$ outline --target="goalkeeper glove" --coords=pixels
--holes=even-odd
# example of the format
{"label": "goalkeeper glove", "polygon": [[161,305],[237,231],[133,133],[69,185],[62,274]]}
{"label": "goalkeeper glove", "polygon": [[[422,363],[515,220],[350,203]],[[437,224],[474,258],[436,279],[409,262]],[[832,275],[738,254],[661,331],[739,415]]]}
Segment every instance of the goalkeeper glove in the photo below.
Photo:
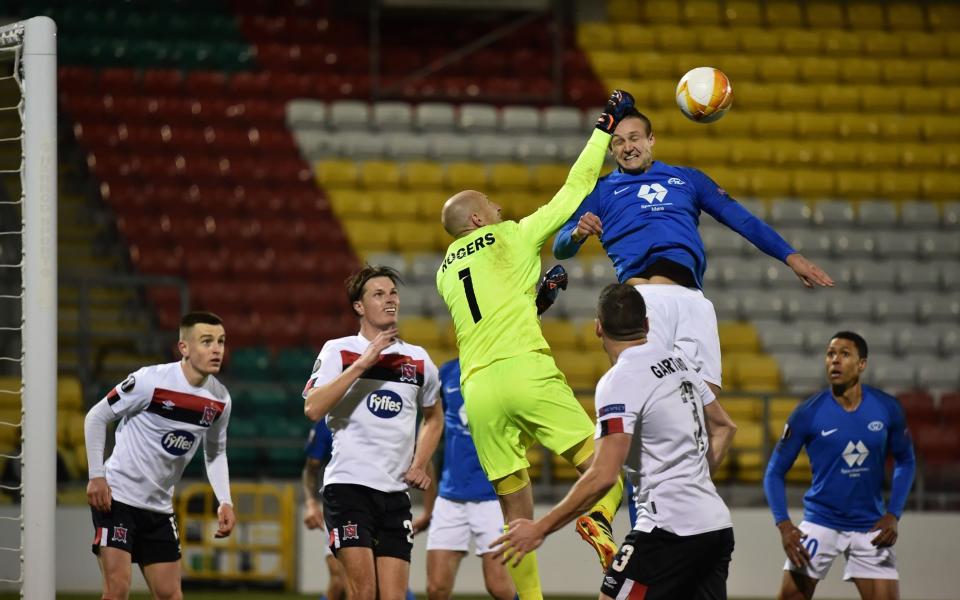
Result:
{"label": "goalkeeper glove", "polygon": [[537,314],[542,315],[556,300],[559,294],[560,290],[565,290],[568,282],[568,275],[563,266],[558,264],[549,269],[542,278],[537,291],[536,298]]}
{"label": "goalkeeper glove", "polygon": [[629,93],[622,90],[614,90],[607,102],[606,106],[598,118],[596,128],[609,134],[612,134],[618,124],[622,119],[628,110],[634,108],[635,102],[633,96]]}

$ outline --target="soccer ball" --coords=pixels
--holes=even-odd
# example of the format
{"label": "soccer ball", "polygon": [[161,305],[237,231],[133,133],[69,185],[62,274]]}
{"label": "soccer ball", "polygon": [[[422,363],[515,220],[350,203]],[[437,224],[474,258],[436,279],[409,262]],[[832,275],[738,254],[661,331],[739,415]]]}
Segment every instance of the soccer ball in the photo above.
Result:
{"label": "soccer ball", "polygon": [[681,78],[676,89],[676,101],[682,113],[691,120],[701,123],[709,123],[719,120],[732,105],[733,94],[729,79],[722,71],[711,67],[698,67],[689,71]]}

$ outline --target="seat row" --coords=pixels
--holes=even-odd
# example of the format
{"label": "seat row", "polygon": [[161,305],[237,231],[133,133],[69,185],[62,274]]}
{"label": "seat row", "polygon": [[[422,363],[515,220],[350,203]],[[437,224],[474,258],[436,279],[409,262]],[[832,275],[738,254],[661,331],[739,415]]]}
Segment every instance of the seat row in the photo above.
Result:
{"label": "seat row", "polygon": [[[937,358],[925,355],[901,357],[880,354],[868,358],[868,366],[863,376],[864,382],[881,388],[891,393],[910,389],[955,390],[960,386],[960,375],[956,368],[956,358]],[[775,356],[782,367],[782,376],[785,387],[792,393],[803,394],[811,393],[825,387],[825,374],[824,359],[822,355],[817,355],[777,352]],[[859,330],[869,344],[871,338],[869,331]]]}
{"label": "seat row", "polygon": [[809,27],[815,29],[826,27],[875,30],[889,29],[905,31],[930,29],[947,31],[960,29],[960,12],[954,4],[943,2],[928,2],[918,3],[896,2],[890,4],[866,1],[843,3],[820,0],[802,3],[784,0],[726,0],[723,4],[709,0],[644,0],[639,3],[635,0],[609,0],[607,7],[608,18],[615,23],[641,22],[663,24],[750,26],[764,26],[774,29],[786,27]]}

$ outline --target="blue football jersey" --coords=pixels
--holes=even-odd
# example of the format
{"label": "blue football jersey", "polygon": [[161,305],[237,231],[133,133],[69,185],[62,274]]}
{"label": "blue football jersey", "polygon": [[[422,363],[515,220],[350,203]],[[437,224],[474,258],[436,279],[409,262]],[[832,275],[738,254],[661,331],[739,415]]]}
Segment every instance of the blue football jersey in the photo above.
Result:
{"label": "blue football jersey", "polygon": [[603,228],[600,240],[615,268],[620,283],[639,275],[660,259],[667,259],[684,266],[690,270],[699,289],[703,287],[703,277],[707,264],[704,247],[698,229],[701,212],[706,212],[747,239],[765,253],[781,261],[796,251],[768,225],[745,209],[707,176],[697,169],[671,165],[656,160],[645,173],[629,174],[617,170],[599,179],[595,187],[560,231],[554,241],[554,256],[559,259],[571,258],[581,247],[569,237],[581,216],[588,211],[600,217]]}
{"label": "blue football jersey", "polygon": [[[886,511],[900,517],[913,479],[914,455],[902,408],[895,398],[865,384],[862,388],[862,401],[855,411],[848,412],[833,397],[829,388],[802,402],[789,417],[782,436],[770,459],[764,479],[764,487],[777,523],[788,518],[784,490],[784,476],[794,462],[801,448],[805,446],[810,460],[813,478],[811,486],[804,497],[804,520],[840,531],[868,531]],[[885,461],[888,454],[893,456],[896,463],[889,507],[885,509],[882,491]]]}
{"label": "blue football jersey", "polygon": [[309,434],[305,449],[307,457],[323,461],[328,462],[331,456],[333,441],[332,434],[326,423],[326,419],[321,419],[314,425]]}
{"label": "blue football jersey", "polygon": [[439,496],[450,500],[461,501],[474,501],[493,500],[497,497],[480,464],[476,449],[469,431],[463,397],[460,390],[460,380],[461,372],[459,360],[455,359],[444,363],[439,370],[441,385],[441,399],[443,403],[445,419],[444,440],[444,462],[438,492]]}

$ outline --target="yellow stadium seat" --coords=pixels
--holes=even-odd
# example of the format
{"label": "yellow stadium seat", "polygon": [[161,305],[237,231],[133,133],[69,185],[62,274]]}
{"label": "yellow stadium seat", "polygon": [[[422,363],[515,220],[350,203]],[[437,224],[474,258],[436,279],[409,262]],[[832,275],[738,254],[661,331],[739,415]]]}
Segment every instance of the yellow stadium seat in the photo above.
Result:
{"label": "yellow stadium seat", "polygon": [[832,29],[830,30],[823,30],[818,32],[821,38],[821,48],[823,53],[828,56],[838,57],[855,56],[859,55],[862,43],[860,37],[856,34],[851,32],[838,29]]}
{"label": "yellow stadium seat", "polygon": [[960,181],[954,173],[939,172],[928,172],[923,174],[921,180],[921,185],[924,198],[931,200],[954,200],[960,197]]}
{"label": "yellow stadium seat", "polygon": [[593,389],[598,379],[595,375],[594,362],[579,351],[569,350],[553,350],[552,352],[557,365],[566,378],[570,387],[579,390]]}
{"label": "yellow stadium seat", "polygon": [[938,59],[924,62],[924,77],[926,82],[931,85],[948,86],[953,86],[960,85],[960,69],[957,69],[957,65],[956,61]]}
{"label": "yellow stadium seat", "polygon": [[841,29],[845,27],[845,20],[842,5],[832,1],[824,2],[818,1],[814,1],[807,4],[806,8],[807,22],[810,27],[814,30],[831,29]]}
{"label": "yellow stadium seat", "polygon": [[886,112],[898,112],[902,103],[899,88],[892,86],[874,86],[859,86],[861,107],[866,111],[871,113]]}
{"label": "yellow stadium seat", "polygon": [[400,182],[400,170],[398,164],[392,161],[373,160],[364,162],[360,167],[359,172],[359,182],[362,187],[372,190],[389,189],[398,189]]}
{"label": "yellow stadium seat", "polygon": [[736,85],[734,92],[734,102],[739,110],[742,108],[749,111],[762,110],[768,110],[774,108],[776,101],[776,86],[768,83],[758,83],[746,81]]}
{"label": "yellow stadium seat", "polygon": [[565,319],[548,319],[541,320],[541,326],[544,337],[554,350],[573,350],[577,348],[578,344],[578,339],[577,332],[572,322]]}
{"label": "yellow stadium seat", "polygon": [[377,220],[365,220],[345,220],[341,223],[354,249],[361,252],[377,252],[390,250],[392,224]]}
{"label": "yellow stadium seat", "polygon": [[329,196],[331,207],[335,215],[342,219],[355,219],[372,218],[378,211],[378,204],[373,195],[367,192],[352,190],[335,190]]}
{"label": "yellow stadium seat", "polygon": [[791,183],[789,174],[780,169],[757,169],[752,171],[749,175],[750,182],[749,193],[754,196],[768,198],[785,196],[791,194]]}
{"label": "yellow stadium seat", "polygon": [[957,142],[960,138],[960,124],[954,116],[927,115],[922,117],[922,127],[924,136],[927,140],[932,141]]}
{"label": "yellow stadium seat", "polygon": [[655,157],[660,160],[673,164],[685,164],[688,160],[688,146],[694,146],[698,144],[690,144],[687,139],[668,138],[666,137],[662,139],[657,139],[654,148]]}
{"label": "yellow stadium seat", "polygon": [[608,0],[607,5],[607,13],[608,19],[612,22],[635,22],[641,19],[642,15],[638,9],[636,0]]}
{"label": "yellow stadium seat", "polygon": [[401,182],[404,187],[415,190],[440,190],[443,186],[443,179],[444,175],[442,166],[438,163],[422,161],[407,162],[402,171],[401,178]]}
{"label": "yellow stadium seat", "polygon": [[880,134],[880,125],[881,117],[860,113],[845,113],[837,116],[839,136],[852,139],[875,138]]}
{"label": "yellow stadium seat", "polygon": [[600,347],[600,342],[595,333],[595,322],[592,318],[576,324],[575,327],[577,334],[578,346],[584,349],[592,350]]}
{"label": "yellow stadium seat", "polygon": [[926,26],[926,19],[922,5],[898,2],[890,4],[886,7],[887,11],[886,20],[889,27],[893,30],[923,30]]}
{"label": "yellow stadium seat", "polygon": [[652,51],[631,54],[632,66],[631,68],[633,73],[646,79],[675,79],[676,72],[675,63],[675,58],[673,55]]}
{"label": "yellow stadium seat", "polygon": [[775,358],[771,356],[758,354],[752,355],[732,355],[740,357],[736,360],[735,376],[740,388],[746,391],[774,391],[780,389],[780,375],[779,366]]}
{"label": "yellow stadium seat", "polygon": [[779,53],[780,45],[779,35],[775,32],[771,30],[757,29],[739,31],[741,49],[748,54],[767,55]]}
{"label": "yellow stadium seat", "polygon": [[586,22],[578,25],[576,35],[578,46],[583,49],[592,50],[612,50],[616,48],[615,36],[612,28],[607,22]]}
{"label": "yellow stadium seat", "polygon": [[84,425],[85,415],[81,412],[77,411],[65,415],[67,425],[66,438],[67,444],[71,447],[83,447],[85,442]]}
{"label": "yellow stadium seat", "polygon": [[941,149],[941,158],[942,166],[946,169],[952,169],[960,166],[960,147],[954,146],[943,146]]}
{"label": "yellow stadium seat", "polygon": [[941,167],[941,150],[939,147],[927,144],[917,143],[900,145],[900,163],[902,167],[915,169],[920,168],[933,169]]}
{"label": "yellow stadium seat", "polygon": [[[733,111],[717,122],[710,124],[709,132],[715,139],[727,139],[735,137],[747,137],[753,134],[752,122],[750,117],[751,113],[744,111]],[[737,102],[736,97],[734,102]]]}
{"label": "yellow stadium seat", "polygon": [[784,140],[776,143],[773,149],[773,160],[774,164],[788,166],[788,167],[809,166],[814,159],[814,148],[806,141],[790,141]]}
{"label": "yellow stadium seat", "polygon": [[85,447],[82,443],[81,445],[74,446],[73,451],[73,464],[80,476],[88,472],[88,462]]}
{"label": "yellow stadium seat", "polygon": [[680,52],[695,52],[698,48],[698,34],[694,29],[687,27],[663,25],[663,26],[658,25],[655,29],[654,34],[657,47],[660,51],[675,53]]}
{"label": "yellow stadium seat", "polygon": [[628,55],[618,51],[589,51],[588,56],[592,66],[597,75],[602,78],[626,78],[631,76],[631,60]]}
{"label": "yellow stadium seat", "polygon": [[492,166],[490,172],[490,183],[494,190],[526,191],[531,188],[531,178],[529,170],[527,166],[521,164],[511,163],[500,163]]}
{"label": "yellow stadium seat", "polygon": [[721,349],[724,354],[731,352],[744,352],[753,353],[758,352],[760,347],[759,338],[756,328],[750,323],[731,321],[721,321],[718,326]]}
{"label": "yellow stadium seat", "polygon": [[871,173],[860,171],[838,171],[836,177],[836,189],[839,196],[846,198],[867,198],[876,196],[879,188],[879,183],[875,173]]}
{"label": "yellow stadium seat", "polygon": [[860,154],[861,164],[865,167],[879,170],[894,167],[898,165],[900,156],[898,146],[868,142],[860,145]]}
{"label": "yellow stadium seat", "polygon": [[732,448],[738,450],[757,450],[762,449],[764,433],[763,426],[758,422],[746,421],[742,423],[738,423],[738,429],[731,445]]}
{"label": "yellow stadium seat", "polygon": [[798,72],[801,79],[810,83],[835,83],[839,78],[839,64],[834,60],[813,56],[806,56],[798,59]]}
{"label": "yellow stadium seat", "polygon": [[82,410],[84,406],[82,390],[80,382],[76,377],[64,376],[58,377],[57,388],[57,403],[58,409],[62,410],[66,409],[71,410]]}
{"label": "yellow stadium seat", "polygon": [[821,42],[821,38],[816,32],[802,29],[789,29],[782,32],[782,47],[785,54],[791,57],[814,55],[820,53]]}
{"label": "yellow stadium seat", "polygon": [[612,26],[616,45],[621,49],[633,52],[638,51],[650,51],[654,49],[656,45],[652,27],[633,23],[619,23]]}
{"label": "yellow stadium seat", "polygon": [[918,180],[915,174],[911,173],[906,173],[896,170],[880,172],[878,176],[878,187],[879,195],[884,198],[897,199],[908,199],[920,197],[920,193],[922,181]]}
{"label": "yellow stadium seat", "polygon": [[759,400],[753,397],[733,396],[722,394],[719,399],[722,406],[731,418],[738,426],[742,423],[747,422],[758,422],[761,414],[760,411],[761,405]]}
{"label": "yellow stadium seat", "polygon": [[417,207],[417,216],[420,218],[433,220],[438,219],[443,205],[448,196],[444,192],[438,191],[431,191],[427,192],[417,192],[412,195]]}
{"label": "yellow stadium seat", "polygon": [[951,113],[960,109],[960,87],[953,87],[943,90],[943,108],[946,113]]}
{"label": "yellow stadium seat", "polygon": [[925,32],[915,31],[900,32],[900,36],[903,42],[903,51],[906,56],[916,58],[931,58],[940,57],[944,52],[944,40],[939,36]]}
{"label": "yellow stadium seat", "polygon": [[902,56],[902,43],[899,35],[882,32],[871,32],[862,38],[863,43],[862,47],[864,56],[870,59],[885,58],[896,58]]}
{"label": "yellow stadium seat", "polygon": [[855,144],[851,143],[833,142],[828,141],[818,144],[815,150],[815,162],[822,167],[833,169],[840,168],[850,168],[859,164],[860,160],[859,147]]}
{"label": "yellow stadium seat", "polygon": [[850,28],[854,30],[880,30],[884,29],[886,24],[882,6],[878,3],[874,2],[853,2],[847,5],[847,20]]}
{"label": "yellow stadium seat", "polygon": [[904,141],[920,141],[924,136],[924,130],[925,124],[922,116],[918,115],[906,115],[899,114],[886,117],[880,123],[881,136],[885,139]]}
{"label": "yellow stadium seat", "polygon": [[772,160],[772,151],[771,144],[764,140],[744,139],[733,139],[728,142],[730,156],[730,160],[733,164],[750,166],[757,165],[768,165]]}
{"label": "yellow stadium seat", "polygon": [[417,199],[420,193],[407,191],[381,191],[369,193],[375,200],[377,207],[377,214],[386,218],[402,220],[413,220],[419,218],[419,208]]}
{"label": "yellow stadium seat", "polygon": [[927,17],[929,25],[934,31],[955,31],[960,29],[960,6],[953,3],[948,3],[932,3],[927,6]]}
{"label": "yellow stadium seat", "polygon": [[793,82],[797,80],[799,67],[795,59],[784,56],[766,56],[759,59],[759,64],[757,68],[757,73],[763,81],[776,82]]}
{"label": "yellow stadium seat", "polygon": [[391,231],[390,246],[397,252],[431,252],[444,249],[441,240],[441,228],[438,222],[408,221],[395,221]]}
{"label": "yellow stadium seat", "polygon": [[[727,28],[715,27],[708,27],[702,29],[698,38],[700,50],[707,53],[735,53],[739,47],[737,37],[734,32]],[[724,68],[717,63],[712,63],[722,70]],[[733,77],[728,72],[727,75]]]}
{"label": "yellow stadium seat", "polygon": [[901,88],[901,104],[903,111],[913,113],[936,113],[943,109],[945,94],[941,89],[917,86],[915,87],[907,87]]}
{"label": "yellow stadium seat", "polygon": [[[785,422],[802,400],[802,398],[787,397],[779,396],[770,399],[769,404],[769,415],[771,419],[780,422]],[[779,428],[770,432],[779,437],[780,432]]]}
{"label": "yellow stadium seat", "polygon": [[880,80],[880,64],[878,61],[858,58],[841,59],[840,66],[840,75],[841,81],[850,84],[870,84]]}
{"label": "yellow stadium seat", "polygon": [[21,396],[20,391],[21,385],[21,381],[19,377],[11,376],[0,376],[0,410],[9,409],[14,409],[19,410],[21,403]]}
{"label": "yellow stadium seat", "polygon": [[318,162],[315,167],[316,179],[321,186],[332,188],[353,188],[357,186],[358,180],[358,170],[357,165],[354,161],[340,160],[324,160]]}
{"label": "yellow stadium seat", "polygon": [[757,136],[768,137],[793,137],[796,125],[794,114],[772,111],[770,112],[757,112],[753,113],[753,128],[754,132]]}
{"label": "yellow stadium seat", "polygon": [[681,17],[680,4],[672,0],[645,0],[645,14],[647,23],[666,24],[672,25],[681,23]]}
{"label": "yellow stadium seat", "polygon": [[444,339],[437,321],[431,318],[407,316],[399,320],[399,331],[401,337],[413,344],[431,347],[440,347],[444,345]]}
{"label": "yellow stadium seat", "polygon": [[822,198],[835,196],[837,187],[835,173],[831,171],[817,170],[797,170],[792,172],[793,190],[798,197],[805,198]]}
{"label": "yellow stadium seat", "polygon": [[462,162],[455,162],[448,165],[446,171],[445,176],[447,188],[453,191],[458,191],[466,189],[484,190],[487,186],[487,172],[485,167],[482,163]]}
{"label": "yellow stadium seat", "polygon": [[740,168],[711,167],[709,171],[711,178],[733,197],[741,197],[751,193],[751,181],[749,173]]}
{"label": "yellow stadium seat", "polygon": [[717,57],[714,64],[729,77],[732,82],[737,86],[737,90],[735,94],[735,99],[739,101],[739,86],[744,82],[752,82],[757,76],[757,63],[753,58],[746,56],[731,53]]}
{"label": "yellow stadium seat", "polygon": [[[796,130],[797,136],[803,139],[831,138],[835,136],[838,128],[837,119],[835,115],[815,112],[802,112],[797,114],[796,121]],[[821,104],[823,99],[821,96]]]}
{"label": "yellow stadium seat", "polygon": [[776,87],[776,103],[780,108],[791,111],[808,110],[816,110],[818,107],[818,86],[806,85],[783,84]]}
{"label": "yellow stadium seat", "polygon": [[[442,341],[442,346],[443,348],[456,350],[457,346],[457,341],[455,328],[451,320],[443,320],[439,325]],[[435,363],[439,365],[441,363]]]}
{"label": "yellow stadium seat", "polygon": [[541,477],[542,473],[542,468],[546,451],[541,445],[534,445],[527,450],[526,457],[529,464],[528,473],[532,479],[537,479]]}
{"label": "yellow stadium seat", "polygon": [[855,86],[841,85],[826,85],[820,87],[818,91],[818,103],[823,110],[831,112],[856,111],[860,109],[860,96],[859,92]]}
{"label": "yellow stadium seat", "polygon": [[536,167],[534,174],[534,187],[537,191],[554,193],[562,186],[565,181],[569,171],[569,167],[562,165],[540,165]]}
{"label": "yellow stadium seat", "polygon": [[692,166],[701,167],[726,162],[729,153],[728,148],[725,144],[709,143],[690,143],[688,149],[687,158]]}
{"label": "yellow stadium seat", "polygon": [[711,0],[686,0],[682,10],[682,19],[687,25],[696,26],[705,26],[719,25],[721,21],[721,11],[718,3]]}
{"label": "yellow stadium seat", "polygon": [[580,393],[576,395],[578,401],[592,421],[596,421],[596,410],[594,396],[591,394]]}
{"label": "yellow stadium seat", "polygon": [[960,37],[954,35],[946,38],[945,40],[937,36],[937,39],[943,43],[943,47],[944,53],[947,57],[954,58],[960,57]]}
{"label": "yellow stadium seat", "polygon": [[760,11],[759,4],[754,0],[729,0],[724,3],[723,20],[727,25],[739,28],[744,27],[756,27],[762,25],[762,15]]}
{"label": "yellow stadium seat", "polygon": [[922,70],[917,68],[916,60],[897,59],[883,61],[881,68],[881,76],[885,82],[896,86],[907,85],[919,85],[923,83],[923,74]]}
{"label": "yellow stadium seat", "polygon": [[795,2],[774,0],[766,2],[765,11],[766,23],[773,29],[780,29],[788,27],[799,27],[803,26],[803,19],[800,5]]}

